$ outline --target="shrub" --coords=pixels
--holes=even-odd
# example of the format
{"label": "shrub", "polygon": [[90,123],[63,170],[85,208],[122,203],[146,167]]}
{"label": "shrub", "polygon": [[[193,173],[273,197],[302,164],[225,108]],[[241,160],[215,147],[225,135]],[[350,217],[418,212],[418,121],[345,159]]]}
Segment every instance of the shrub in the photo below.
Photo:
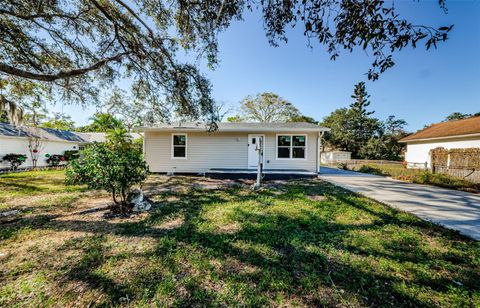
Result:
{"label": "shrub", "polygon": [[434,174],[428,171],[424,171],[412,179],[414,183],[423,184],[430,184],[442,187],[449,188],[459,189],[471,191],[477,191],[480,189],[480,185],[471,182],[463,179],[451,176],[445,174],[437,173]]}
{"label": "shrub", "polygon": [[10,163],[11,167],[14,171],[15,170],[22,164],[26,161],[27,157],[26,155],[22,154],[17,154],[11,153],[6,155],[2,158],[4,162],[5,161],[11,162]]}
{"label": "shrub", "polygon": [[64,155],[65,161],[71,161],[79,158],[80,155],[78,150],[66,150],[68,151],[64,151]]}
{"label": "shrub", "polygon": [[58,166],[63,161],[65,161],[65,157],[63,155],[55,154],[51,155],[47,154],[46,156],[47,158],[46,162],[51,166]]}
{"label": "shrub", "polygon": [[338,169],[347,170],[349,170],[348,167],[347,163],[338,163],[337,166]]}
{"label": "shrub", "polygon": [[377,175],[387,175],[389,174],[385,174],[381,169],[373,167],[369,165],[362,165],[357,171],[359,172],[372,174]]}
{"label": "shrub", "polygon": [[131,190],[132,186],[140,184],[146,179],[148,171],[148,167],[143,158],[141,150],[126,136],[125,131],[121,130],[108,135],[106,143],[95,143],[82,151],[82,158],[72,161],[66,171],[67,180],[67,184],[85,184],[92,189],[104,189],[111,193],[115,205],[114,209],[124,213],[132,210],[132,205],[128,200],[128,196]]}

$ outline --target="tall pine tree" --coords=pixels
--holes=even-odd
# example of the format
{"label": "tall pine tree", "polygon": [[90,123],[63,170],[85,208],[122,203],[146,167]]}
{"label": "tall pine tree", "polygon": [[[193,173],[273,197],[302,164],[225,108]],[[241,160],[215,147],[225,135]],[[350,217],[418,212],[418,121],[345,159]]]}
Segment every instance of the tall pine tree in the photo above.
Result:
{"label": "tall pine tree", "polygon": [[346,150],[352,152],[352,158],[365,158],[361,153],[361,149],[370,139],[380,135],[381,124],[379,120],[371,116],[375,112],[365,109],[370,105],[369,96],[366,90],[364,81],[355,85],[353,96],[351,96],[354,100],[348,109],[344,108],[338,109],[324,119],[323,125],[333,130],[326,136],[326,141],[333,147]]}
{"label": "tall pine tree", "polygon": [[378,133],[380,126],[379,120],[371,116],[375,111],[367,111],[367,108],[370,104],[369,97],[371,96],[367,93],[364,81],[355,85],[353,94],[351,97],[355,100],[350,105],[349,113],[350,113],[351,124],[350,128],[353,134],[353,141],[351,145],[351,149],[355,156],[359,156],[360,150],[368,141]]}
{"label": "tall pine tree", "polygon": [[360,82],[354,86],[354,94],[350,97],[354,99],[354,101],[350,106],[352,112],[356,113],[359,115],[364,116],[362,117],[368,116],[374,113],[374,111],[367,111],[366,109],[370,104],[370,100],[369,102],[370,95],[366,92],[365,82]]}

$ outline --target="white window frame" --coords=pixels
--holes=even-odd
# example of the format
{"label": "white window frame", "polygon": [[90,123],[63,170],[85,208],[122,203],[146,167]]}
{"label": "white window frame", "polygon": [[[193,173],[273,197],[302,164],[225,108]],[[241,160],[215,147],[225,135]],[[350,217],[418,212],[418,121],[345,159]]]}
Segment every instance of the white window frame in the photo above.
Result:
{"label": "white window frame", "polygon": [[[171,136],[171,159],[176,159],[174,160],[181,159],[187,159],[188,153],[188,135],[185,133],[172,133]],[[174,146],[175,148],[174,141],[174,136],[185,136],[185,157],[174,157]]]}
{"label": "white window frame", "polygon": [[[280,134],[276,134],[275,143],[276,160],[307,160],[308,146],[308,135],[299,133],[298,134],[284,133],[286,134],[278,133]],[[279,158],[278,155],[278,137],[281,136],[290,136],[291,138],[291,142],[289,147],[290,151],[290,157],[288,158]],[[293,136],[301,136],[305,137],[305,154],[304,158],[293,158],[293,147],[294,149],[293,142]]]}

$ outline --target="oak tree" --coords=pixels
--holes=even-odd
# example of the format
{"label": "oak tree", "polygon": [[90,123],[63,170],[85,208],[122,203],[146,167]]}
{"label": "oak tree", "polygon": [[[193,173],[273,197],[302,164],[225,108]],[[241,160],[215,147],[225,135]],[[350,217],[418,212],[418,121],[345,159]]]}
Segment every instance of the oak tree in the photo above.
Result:
{"label": "oak tree", "polygon": [[[0,11],[0,79],[15,78],[40,84],[63,100],[79,103],[95,102],[99,91],[121,79],[128,78],[132,84],[131,91],[136,98],[154,104],[158,113],[174,111],[179,114],[194,117],[201,117],[211,123],[215,121],[214,103],[210,94],[210,83],[199,72],[195,65],[178,61],[177,52],[182,48],[204,57],[212,67],[217,64],[218,34],[249,11],[257,11],[261,13],[268,42],[275,47],[286,41],[289,28],[300,27],[311,47],[313,41],[325,46],[332,60],[338,58],[342,50],[350,52],[356,49],[363,49],[373,56],[372,66],[368,72],[368,78],[375,80],[383,72],[394,65],[393,54],[406,47],[416,47],[421,43],[428,49],[447,39],[452,26],[433,27],[414,23],[400,16],[392,3],[381,0],[295,0],[273,1],[246,0],[240,1],[211,0],[207,1],[184,1],[138,0],[134,2],[122,0],[78,0],[74,1],[40,0],[2,0]],[[16,101],[9,100],[0,92],[0,109],[14,110]],[[445,10],[445,0],[439,0],[439,5]]]}
{"label": "oak tree", "polygon": [[240,116],[243,120],[248,121],[268,123],[277,122],[287,122],[291,119],[301,116],[300,112],[293,104],[274,93],[269,92],[265,92],[255,95],[257,96],[249,96],[242,100],[240,104],[240,109],[241,113]]}

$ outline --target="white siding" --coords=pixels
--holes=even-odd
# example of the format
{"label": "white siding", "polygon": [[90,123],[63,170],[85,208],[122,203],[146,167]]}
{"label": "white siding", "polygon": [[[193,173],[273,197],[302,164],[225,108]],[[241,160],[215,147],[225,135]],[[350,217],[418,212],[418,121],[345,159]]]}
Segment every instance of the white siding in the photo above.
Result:
{"label": "white siding", "polygon": [[[28,148],[28,138],[12,137],[0,137],[0,161],[4,155],[12,153],[17,154],[24,154],[27,156],[27,160],[20,167],[32,167],[32,162]],[[47,164],[45,155],[48,154],[52,155],[55,154],[63,154],[67,150],[78,150],[78,144],[70,142],[42,141],[42,145],[39,152],[40,152],[38,161],[37,166],[45,166],[49,164]],[[0,164],[0,169],[7,168],[10,166],[10,162],[2,161]]]}
{"label": "white siding", "polygon": [[429,168],[430,166],[430,161],[429,152],[433,149],[439,147],[443,147],[447,149],[458,148],[480,148],[480,137],[471,137],[469,138],[442,139],[437,140],[423,141],[412,141],[407,143],[407,151],[405,156],[405,160],[409,163],[424,164],[426,161]]}
{"label": "white siding", "polygon": [[[246,169],[248,162],[248,135],[253,133],[226,133],[218,132],[212,133],[200,132],[178,131],[177,133],[187,133],[187,159],[172,159],[171,155],[172,139],[172,133],[168,132],[145,132],[144,144],[145,158],[152,172],[204,172],[214,168]],[[257,132],[265,135],[265,169],[303,169],[316,172],[316,155],[317,133],[293,133],[296,135],[307,135],[307,159],[285,160],[280,160],[276,159],[276,133],[271,133]]]}

